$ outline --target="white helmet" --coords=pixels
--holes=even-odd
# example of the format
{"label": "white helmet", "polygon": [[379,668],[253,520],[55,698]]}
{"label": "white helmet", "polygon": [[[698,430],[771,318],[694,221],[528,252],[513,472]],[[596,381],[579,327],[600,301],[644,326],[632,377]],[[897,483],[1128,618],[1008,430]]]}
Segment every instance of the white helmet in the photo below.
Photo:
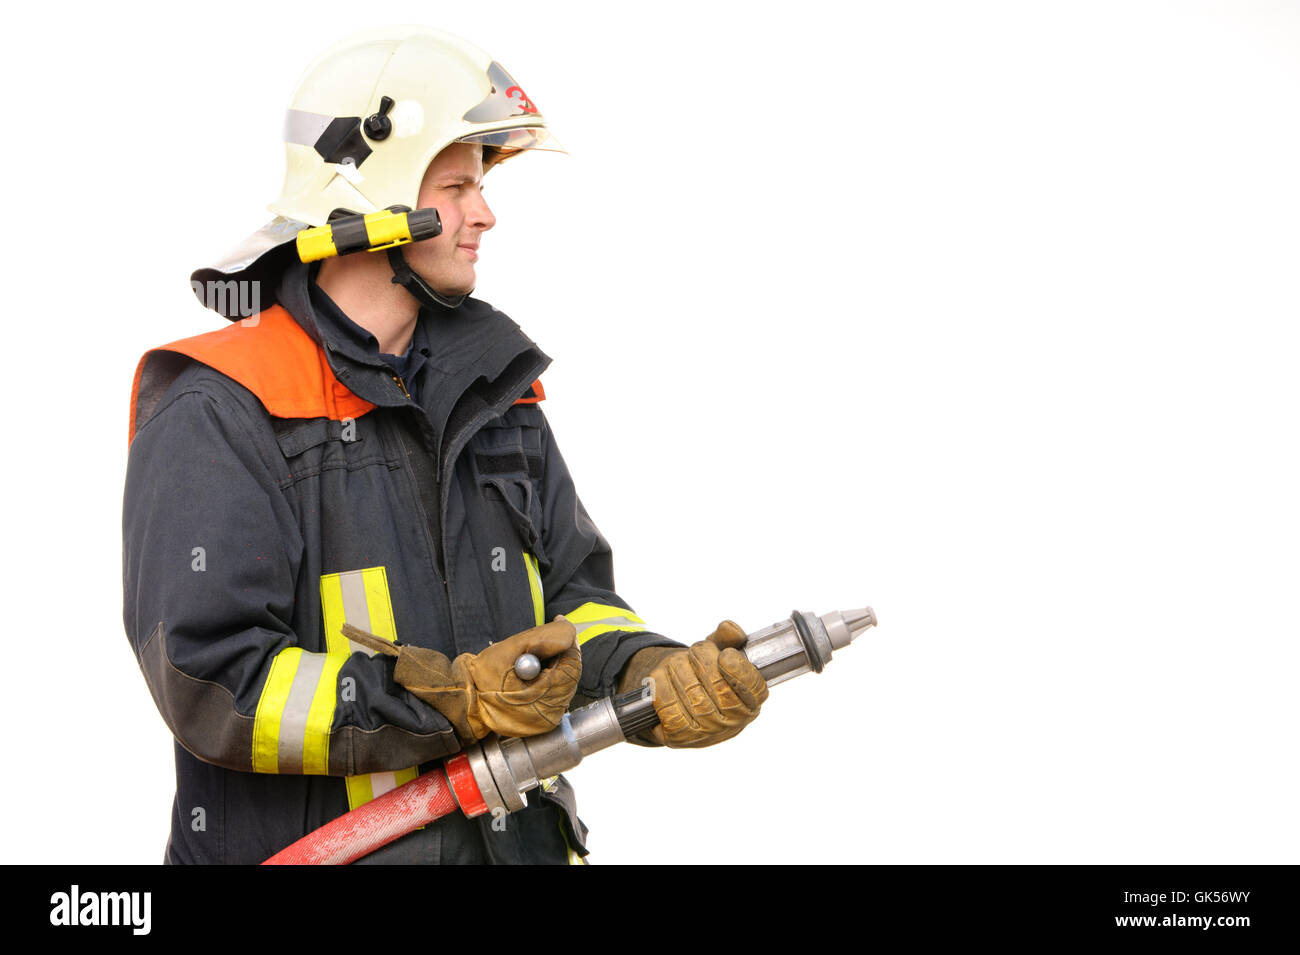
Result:
{"label": "white helmet", "polygon": [[[311,65],[294,93],[284,126],[287,168],[281,196],[268,206],[277,216],[216,266],[194,272],[191,284],[203,302],[232,318],[229,309],[218,307],[204,290],[215,281],[271,279],[291,258],[293,249],[287,247],[304,227],[324,225],[335,212],[368,213],[395,206],[415,208],[426,167],[451,142],[483,143],[485,169],[520,150],[534,148],[564,151],[547,129],[542,113],[509,74],[483,51],[458,37],[426,27],[404,26],[367,31],[337,44]],[[403,270],[412,282],[401,282],[420,300],[429,287],[405,266],[398,247],[389,251],[399,281]],[[261,289],[262,307],[271,301]],[[215,296],[223,304],[232,296]]]}

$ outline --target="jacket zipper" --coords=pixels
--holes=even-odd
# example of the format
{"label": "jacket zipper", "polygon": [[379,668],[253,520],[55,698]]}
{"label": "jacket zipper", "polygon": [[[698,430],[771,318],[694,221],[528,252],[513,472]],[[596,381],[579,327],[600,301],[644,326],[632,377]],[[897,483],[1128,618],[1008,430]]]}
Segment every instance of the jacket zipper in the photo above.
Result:
{"label": "jacket zipper", "polygon": [[[426,512],[425,529],[435,560],[435,569],[446,590],[447,584],[445,567],[446,563],[442,539],[442,517],[440,513],[435,516],[437,531],[436,535],[430,530],[428,516]],[[400,426],[394,425],[393,431],[403,456],[404,469],[410,477],[416,502],[421,511],[427,511],[420,489],[419,482],[414,473],[410,464],[411,455]],[[434,507],[441,501],[441,481],[435,474],[434,495]]]}
{"label": "jacket zipper", "polygon": [[398,386],[402,394],[409,400],[413,400],[402,379],[398,376],[395,375],[391,377]]}

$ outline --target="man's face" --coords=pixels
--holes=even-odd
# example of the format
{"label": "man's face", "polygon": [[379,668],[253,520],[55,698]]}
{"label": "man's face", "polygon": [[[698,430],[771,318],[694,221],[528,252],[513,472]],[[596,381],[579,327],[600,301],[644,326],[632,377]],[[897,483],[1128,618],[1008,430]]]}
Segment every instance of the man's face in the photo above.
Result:
{"label": "man's face", "polygon": [[437,292],[453,296],[471,292],[476,284],[475,266],[481,234],[494,226],[496,220],[483,198],[481,191],[483,172],[481,144],[453,143],[440,152],[427,168],[420,187],[418,208],[437,208],[442,222],[442,233],[437,237],[407,245],[403,251],[408,262]]}

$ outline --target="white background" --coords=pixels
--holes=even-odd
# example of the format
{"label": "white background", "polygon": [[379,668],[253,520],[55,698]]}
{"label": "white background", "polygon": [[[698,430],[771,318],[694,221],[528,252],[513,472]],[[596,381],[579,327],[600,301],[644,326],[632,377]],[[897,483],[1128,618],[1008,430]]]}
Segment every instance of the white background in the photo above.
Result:
{"label": "white background", "polygon": [[[789,613],[874,605],[881,623],[825,671],[776,688],[758,721],[735,741],[704,751],[607,750],[573,772],[595,862],[814,861],[828,862],[1293,863],[1297,860],[1297,373],[1300,229],[1300,5],[1294,2],[676,3],[425,3],[384,3],[386,21],[438,25],[482,45],[523,84],[572,155],[526,155],[490,175],[486,194],[500,220],[483,244],[478,294],[509,314],[553,357],[545,406],[589,510],[614,546],[621,592],[655,628],[690,643],[727,616],[754,630]],[[187,276],[267,220],[282,172],[281,116],[302,69],[327,45],[374,22],[363,3],[56,6],[8,27],[4,38],[6,422],[3,862],[156,862],[162,857],[172,794],[171,744],[121,630],[120,519],[130,378],[144,349],[223,325],[191,298]]]}

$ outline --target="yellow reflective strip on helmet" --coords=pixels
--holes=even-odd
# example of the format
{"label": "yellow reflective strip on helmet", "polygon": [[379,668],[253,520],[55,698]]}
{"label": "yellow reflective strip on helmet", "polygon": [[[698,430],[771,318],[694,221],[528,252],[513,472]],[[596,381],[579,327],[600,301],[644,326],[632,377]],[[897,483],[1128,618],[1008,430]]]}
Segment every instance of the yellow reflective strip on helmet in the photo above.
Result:
{"label": "yellow reflective strip on helmet", "polygon": [[526,552],[523,556],[527,571],[529,584],[533,605],[536,625],[540,626],[545,623],[545,607],[540,572],[536,557]]}
{"label": "yellow reflective strip on helmet", "polygon": [[255,717],[252,752],[252,767],[254,772],[275,773],[279,771],[278,759],[280,722],[289,696],[303,651],[297,647],[290,647],[277,654],[272,661],[271,668],[259,700]]}
{"label": "yellow reflective strip on helmet", "polygon": [[[570,621],[576,624],[601,622],[607,620],[626,620],[632,624],[645,625],[645,621],[633,612],[621,607],[588,602],[571,611],[564,614]],[[635,629],[633,626],[626,629]]]}
{"label": "yellow reflective strip on helmet", "polygon": [[341,654],[326,654],[322,671],[315,690],[307,717],[302,756],[302,770],[303,774],[327,775],[329,766],[329,739],[338,698],[337,689],[338,675],[347,657]]}
{"label": "yellow reflective strip on helmet", "polygon": [[600,635],[611,632],[632,632],[645,631],[646,627],[639,625],[601,624],[588,626],[579,630],[577,636],[578,645],[581,646],[591,639]]}

